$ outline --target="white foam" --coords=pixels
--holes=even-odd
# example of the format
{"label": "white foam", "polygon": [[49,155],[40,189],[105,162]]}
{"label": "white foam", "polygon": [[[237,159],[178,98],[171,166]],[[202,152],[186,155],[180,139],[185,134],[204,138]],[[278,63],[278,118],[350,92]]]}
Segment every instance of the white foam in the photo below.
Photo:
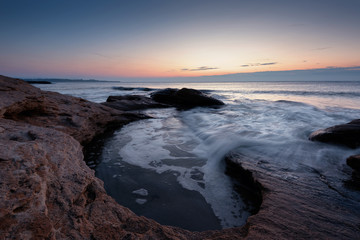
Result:
{"label": "white foam", "polygon": [[148,196],[148,190],[147,190],[143,188],[137,190],[135,190],[131,193],[136,194],[142,196]]}
{"label": "white foam", "polygon": [[144,199],[139,198],[135,200],[135,202],[141,205],[145,204],[147,201],[148,200]]}
{"label": "white foam", "polygon": [[[323,150],[319,149],[319,144],[308,141],[307,137],[313,130],[327,126],[335,125],[342,120],[346,123],[348,116],[343,116],[339,113],[330,113],[308,105],[289,102],[273,102],[254,100],[245,100],[219,109],[198,108],[188,111],[178,112],[174,109],[152,112],[155,119],[139,121],[124,127],[118,134],[119,139],[130,139],[118,151],[123,160],[131,164],[145,168],[154,170],[159,173],[170,171],[176,174],[178,182],[186,189],[198,191],[210,205],[220,220],[223,227],[237,226],[245,221],[249,214],[245,209],[245,206],[234,191],[232,183],[224,173],[225,169],[223,158],[230,150],[239,149],[243,154],[256,161],[261,160],[270,161],[274,168],[274,176],[287,180],[294,180],[299,178],[298,173],[308,167],[317,169],[322,172],[330,171],[334,175],[333,165],[340,166],[341,156],[350,155],[354,150],[334,149],[331,145],[323,146]],[[206,159],[205,164],[174,164],[186,160],[187,163],[193,159]],[[203,179],[193,178],[191,173],[196,170],[203,173]],[[187,154],[181,157],[181,151]],[[333,158],[325,157],[333,154]],[[179,152],[171,151],[178,148]],[[355,116],[356,111],[351,114]]]}

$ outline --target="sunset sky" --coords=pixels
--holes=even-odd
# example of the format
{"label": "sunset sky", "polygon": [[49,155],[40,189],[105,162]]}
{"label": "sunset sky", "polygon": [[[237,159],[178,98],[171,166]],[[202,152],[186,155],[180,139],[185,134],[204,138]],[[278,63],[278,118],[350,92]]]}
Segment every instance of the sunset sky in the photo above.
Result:
{"label": "sunset sky", "polygon": [[360,0],[322,0],[282,1],[254,0],[248,1],[214,0],[161,0],[126,1],[112,0],[93,1],[89,0],[0,0],[0,27],[1,31],[0,58],[0,74],[17,77],[40,77],[114,79],[120,78],[197,76],[272,71],[331,68],[360,67]]}

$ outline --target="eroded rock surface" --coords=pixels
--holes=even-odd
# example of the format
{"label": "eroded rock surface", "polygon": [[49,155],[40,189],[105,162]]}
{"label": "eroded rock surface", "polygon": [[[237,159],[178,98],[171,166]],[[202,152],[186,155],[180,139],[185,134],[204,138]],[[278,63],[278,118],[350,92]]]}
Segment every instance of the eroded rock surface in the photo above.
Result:
{"label": "eroded rock surface", "polygon": [[55,129],[67,133],[72,136],[81,143],[84,144],[92,140],[95,136],[100,134],[109,129],[121,126],[131,121],[140,119],[146,117],[139,114],[126,113],[98,104],[87,101],[83,99],[64,95],[53,92],[45,92],[28,84],[21,80],[8,78],[0,76],[0,117],[26,123],[37,126]]}
{"label": "eroded rock surface", "polygon": [[312,133],[309,137],[310,140],[314,141],[318,141],[322,142],[340,144],[345,145],[352,148],[356,148],[360,146],[360,119],[357,119],[345,124],[338,125],[324,129],[319,130]]}

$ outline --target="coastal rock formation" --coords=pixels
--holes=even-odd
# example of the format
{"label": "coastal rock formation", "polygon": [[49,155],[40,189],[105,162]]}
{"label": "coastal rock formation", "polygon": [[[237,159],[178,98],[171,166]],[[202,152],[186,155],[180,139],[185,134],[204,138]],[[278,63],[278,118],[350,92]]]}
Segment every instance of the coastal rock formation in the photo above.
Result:
{"label": "coastal rock formation", "polygon": [[99,104],[95,104],[80,98],[68,96],[53,92],[45,92],[28,84],[21,80],[8,78],[4,77],[0,77],[0,90],[1,94],[0,105],[0,117],[26,123],[37,126],[55,129],[66,133],[72,136],[82,144],[88,143],[96,136],[107,130],[121,126],[131,121],[147,117],[139,114],[125,113]]}
{"label": "coastal rock formation", "polygon": [[151,98],[156,101],[162,103],[171,105],[180,108],[191,108],[199,106],[220,106],[225,104],[223,102],[212,97],[206,95],[200,91],[192,89],[183,88],[179,90],[177,89],[172,89],[168,89],[160,90],[155,92],[151,94]]}
{"label": "coastal rock formation", "polygon": [[44,92],[21,80],[0,76],[0,239],[237,239],[247,236],[247,227],[227,229],[219,231],[193,232],[174,227],[163,226],[152,220],[138,216],[128,209],[118,204],[105,192],[102,181],[96,178],[93,171],[87,166],[84,161],[82,144],[86,144],[99,134],[145,116],[126,113],[98,104],[92,103],[82,99],[51,92]]}
{"label": "coastal rock formation", "polygon": [[[258,213],[249,217],[246,226],[248,228],[247,239],[355,239],[359,238],[358,216],[354,213],[348,212],[348,208],[344,207],[341,203],[347,203],[352,202],[354,207],[358,206],[358,202],[346,199],[348,197],[337,191],[326,178],[325,176],[315,170],[312,174],[298,172],[298,173],[284,175],[275,168],[269,172],[270,163],[263,159],[255,159],[243,154],[234,152],[227,155],[225,159],[230,164],[235,164],[239,170],[238,173],[242,172],[248,175],[251,175],[253,179],[248,186],[261,183],[262,198],[262,202]],[[250,192],[253,196],[258,194],[259,187],[253,187]],[[307,184],[311,181],[311,185]]]}
{"label": "coastal rock formation", "polygon": [[250,186],[247,194],[257,197],[262,195],[262,202],[258,213],[249,217],[246,226],[215,231],[193,232],[174,227],[160,225],[154,221],[137,215],[117,203],[105,192],[102,181],[96,178],[93,171],[84,163],[83,146],[106,131],[110,131],[127,123],[146,116],[116,110],[100,104],[92,103],[82,99],[51,92],[44,92],[20,80],[0,76],[0,239],[244,239],[303,239],[307,238],[328,239],[355,239],[358,235],[357,217],[352,218],[350,213],[339,216],[333,213],[343,210],[341,205],[333,205],[335,198],[338,203],[343,200],[342,195],[330,190],[330,195],[325,198],[332,201],[324,201],[318,198],[304,197],[311,191],[315,193],[323,192],[330,187],[321,175],[311,179],[306,176],[306,181],[321,182],[310,189],[297,178],[289,176],[282,176],[276,173],[271,174],[263,167],[264,162],[253,159],[244,161],[245,156],[233,154],[228,156],[226,162],[229,168],[227,173],[237,180],[241,179],[240,174],[248,175],[246,186]]}
{"label": "coastal rock formation", "polygon": [[360,171],[360,155],[355,155],[348,157],[346,160],[347,165],[354,169],[355,170]]}
{"label": "coastal rock formation", "polygon": [[126,95],[124,96],[110,96],[108,97],[106,102],[101,104],[120,110],[125,111],[139,110],[151,108],[161,108],[170,107],[169,105],[163,104],[155,101],[150,98],[145,96],[135,95]]}
{"label": "coastal rock formation", "polygon": [[322,142],[340,144],[345,145],[351,148],[356,148],[360,146],[360,119],[357,119],[345,124],[338,125],[324,129],[319,130],[312,133],[309,137],[310,140],[314,141],[318,141]]}

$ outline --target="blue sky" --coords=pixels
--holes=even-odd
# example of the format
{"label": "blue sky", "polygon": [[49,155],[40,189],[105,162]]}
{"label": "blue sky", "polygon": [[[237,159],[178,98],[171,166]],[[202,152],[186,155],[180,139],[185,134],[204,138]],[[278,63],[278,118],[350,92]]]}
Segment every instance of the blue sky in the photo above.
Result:
{"label": "blue sky", "polygon": [[360,0],[278,1],[255,0],[251,1],[199,1],[150,1],[80,1],[58,0],[54,1],[2,0],[0,4],[0,27],[2,31],[0,50],[0,74],[19,77],[51,77],[108,79],[129,78],[160,78],[242,74],[256,72],[286,71],[337,68],[342,69],[360,66],[360,13]]}

